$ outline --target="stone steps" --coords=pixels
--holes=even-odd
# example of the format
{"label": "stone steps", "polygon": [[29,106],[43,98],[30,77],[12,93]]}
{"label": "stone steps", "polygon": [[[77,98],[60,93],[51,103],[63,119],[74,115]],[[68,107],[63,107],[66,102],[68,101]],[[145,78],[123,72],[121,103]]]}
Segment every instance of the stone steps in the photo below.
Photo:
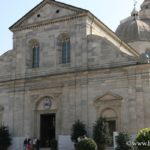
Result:
{"label": "stone steps", "polygon": [[112,147],[107,147],[106,150],[114,150],[114,148]]}
{"label": "stone steps", "polygon": [[[114,150],[113,147],[107,147],[106,150]],[[40,148],[40,150],[50,150],[50,148]]]}

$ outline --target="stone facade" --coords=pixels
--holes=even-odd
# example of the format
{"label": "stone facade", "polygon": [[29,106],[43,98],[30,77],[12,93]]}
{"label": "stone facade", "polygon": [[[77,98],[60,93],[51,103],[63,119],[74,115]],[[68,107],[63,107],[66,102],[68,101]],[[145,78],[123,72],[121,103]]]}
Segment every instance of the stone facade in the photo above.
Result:
{"label": "stone facade", "polygon": [[[116,121],[116,131],[126,131],[132,134],[136,134],[139,129],[150,126],[150,99],[150,73],[149,64],[141,64],[139,61],[139,53],[120,39],[99,20],[86,10],[78,8],[58,2],[50,0],[44,0],[10,28],[13,33],[13,50],[9,51],[0,57],[0,107],[0,121],[9,126],[11,133],[15,139],[22,139],[25,137],[36,137],[40,138],[40,118],[42,114],[55,114],[55,135],[58,140],[58,135],[70,135],[72,123],[79,119],[86,124],[88,131],[88,135],[92,136],[92,128],[96,119],[101,116],[106,117],[108,121]],[[62,34],[67,34],[70,38],[70,63],[63,64],[59,62],[60,57],[59,50],[58,37]],[[31,41],[38,41],[40,51],[39,54],[39,67],[34,69],[32,65],[33,57]],[[45,100],[48,96],[50,100],[50,106],[44,108]],[[13,148],[11,150],[17,150]]]}

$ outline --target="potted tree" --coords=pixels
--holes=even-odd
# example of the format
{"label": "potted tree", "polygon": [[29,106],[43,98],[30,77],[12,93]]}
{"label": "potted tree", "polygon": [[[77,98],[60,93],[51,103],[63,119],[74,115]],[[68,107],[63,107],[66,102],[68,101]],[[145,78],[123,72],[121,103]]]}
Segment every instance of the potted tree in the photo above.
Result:
{"label": "potted tree", "polygon": [[8,127],[4,126],[1,126],[0,129],[0,150],[7,150],[8,148],[11,144],[11,137],[9,133]]}
{"label": "potted tree", "polygon": [[71,139],[74,143],[75,149],[77,150],[77,145],[79,136],[80,137],[84,137],[82,136],[86,135],[87,131],[86,133],[85,123],[84,125],[80,120],[78,120],[72,125],[71,134]]}
{"label": "potted tree", "polygon": [[106,119],[101,117],[96,121],[96,122],[94,126],[93,127],[93,137],[97,145],[98,150],[105,150],[106,144],[108,144],[111,138],[110,137],[108,129],[108,125]]}
{"label": "potted tree", "polygon": [[116,150],[131,150],[132,149],[131,146],[127,143],[130,142],[130,136],[126,133],[120,132],[116,139],[117,146]]}

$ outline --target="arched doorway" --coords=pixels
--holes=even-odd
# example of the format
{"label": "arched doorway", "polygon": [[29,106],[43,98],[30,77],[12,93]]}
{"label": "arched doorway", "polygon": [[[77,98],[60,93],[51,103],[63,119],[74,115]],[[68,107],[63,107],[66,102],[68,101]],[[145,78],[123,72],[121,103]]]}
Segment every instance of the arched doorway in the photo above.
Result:
{"label": "arched doorway", "polygon": [[51,147],[51,143],[56,137],[56,116],[57,106],[56,102],[53,98],[49,96],[46,96],[41,98],[36,102],[35,106],[34,115],[34,136],[38,137],[40,140],[40,146],[43,148],[49,148]]}
{"label": "arched doorway", "polygon": [[116,94],[109,92],[108,92],[103,95],[95,99],[94,103],[96,110],[96,114],[97,118],[102,117],[103,117],[107,120],[108,124],[109,133],[110,133],[112,139],[113,137],[113,132],[116,131],[120,131],[121,129],[121,107],[122,99],[124,99],[120,96]]}
{"label": "arched doorway", "polygon": [[117,122],[118,118],[116,113],[115,110],[114,110],[111,108],[107,108],[103,110],[101,114],[101,117],[105,118],[108,124],[108,129],[110,137],[111,135],[111,139],[110,146],[114,145],[113,144],[113,134],[117,129]]}
{"label": "arched doorway", "polygon": [[55,139],[56,126],[55,125],[55,113],[47,113],[45,114],[41,114],[40,117],[40,139],[41,147],[51,147],[51,141]]}

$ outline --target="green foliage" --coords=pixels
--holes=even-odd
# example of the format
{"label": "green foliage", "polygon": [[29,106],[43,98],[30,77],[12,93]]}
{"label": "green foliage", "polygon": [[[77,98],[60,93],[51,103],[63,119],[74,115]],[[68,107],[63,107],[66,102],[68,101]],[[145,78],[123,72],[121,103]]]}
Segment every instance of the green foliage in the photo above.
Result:
{"label": "green foliage", "polygon": [[140,130],[136,138],[137,148],[139,150],[150,150],[150,144],[149,146],[150,142],[150,128],[145,128],[141,130]]}
{"label": "green foliage", "polygon": [[130,141],[130,138],[128,134],[126,133],[119,133],[119,134],[116,139],[117,146],[116,150],[131,150],[131,146],[130,146],[126,143]]}
{"label": "green foliage", "polygon": [[11,137],[9,133],[8,127],[4,126],[1,126],[0,129],[0,150],[6,150],[11,144]]}
{"label": "green foliage", "polygon": [[95,141],[93,139],[89,138],[81,140],[78,144],[78,148],[76,149],[81,150],[96,150],[96,146],[97,148]]}
{"label": "green foliage", "polygon": [[108,129],[108,125],[106,119],[101,117],[96,121],[96,122],[94,126],[93,127],[93,137],[96,143],[97,143],[98,149],[98,150],[102,150],[105,149],[105,145],[109,143],[110,141],[110,137]]}
{"label": "green foliage", "polygon": [[71,132],[72,132],[71,135],[71,140],[75,143],[77,143],[77,138],[82,136],[86,135],[87,132],[86,131],[85,126],[82,122],[78,120],[78,121],[75,122],[72,127]]}
{"label": "green foliage", "polygon": [[109,135],[107,122],[105,118],[101,118],[101,116],[96,122],[94,126],[93,127],[93,136],[96,143],[98,143],[107,144],[109,140],[110,136]]}

